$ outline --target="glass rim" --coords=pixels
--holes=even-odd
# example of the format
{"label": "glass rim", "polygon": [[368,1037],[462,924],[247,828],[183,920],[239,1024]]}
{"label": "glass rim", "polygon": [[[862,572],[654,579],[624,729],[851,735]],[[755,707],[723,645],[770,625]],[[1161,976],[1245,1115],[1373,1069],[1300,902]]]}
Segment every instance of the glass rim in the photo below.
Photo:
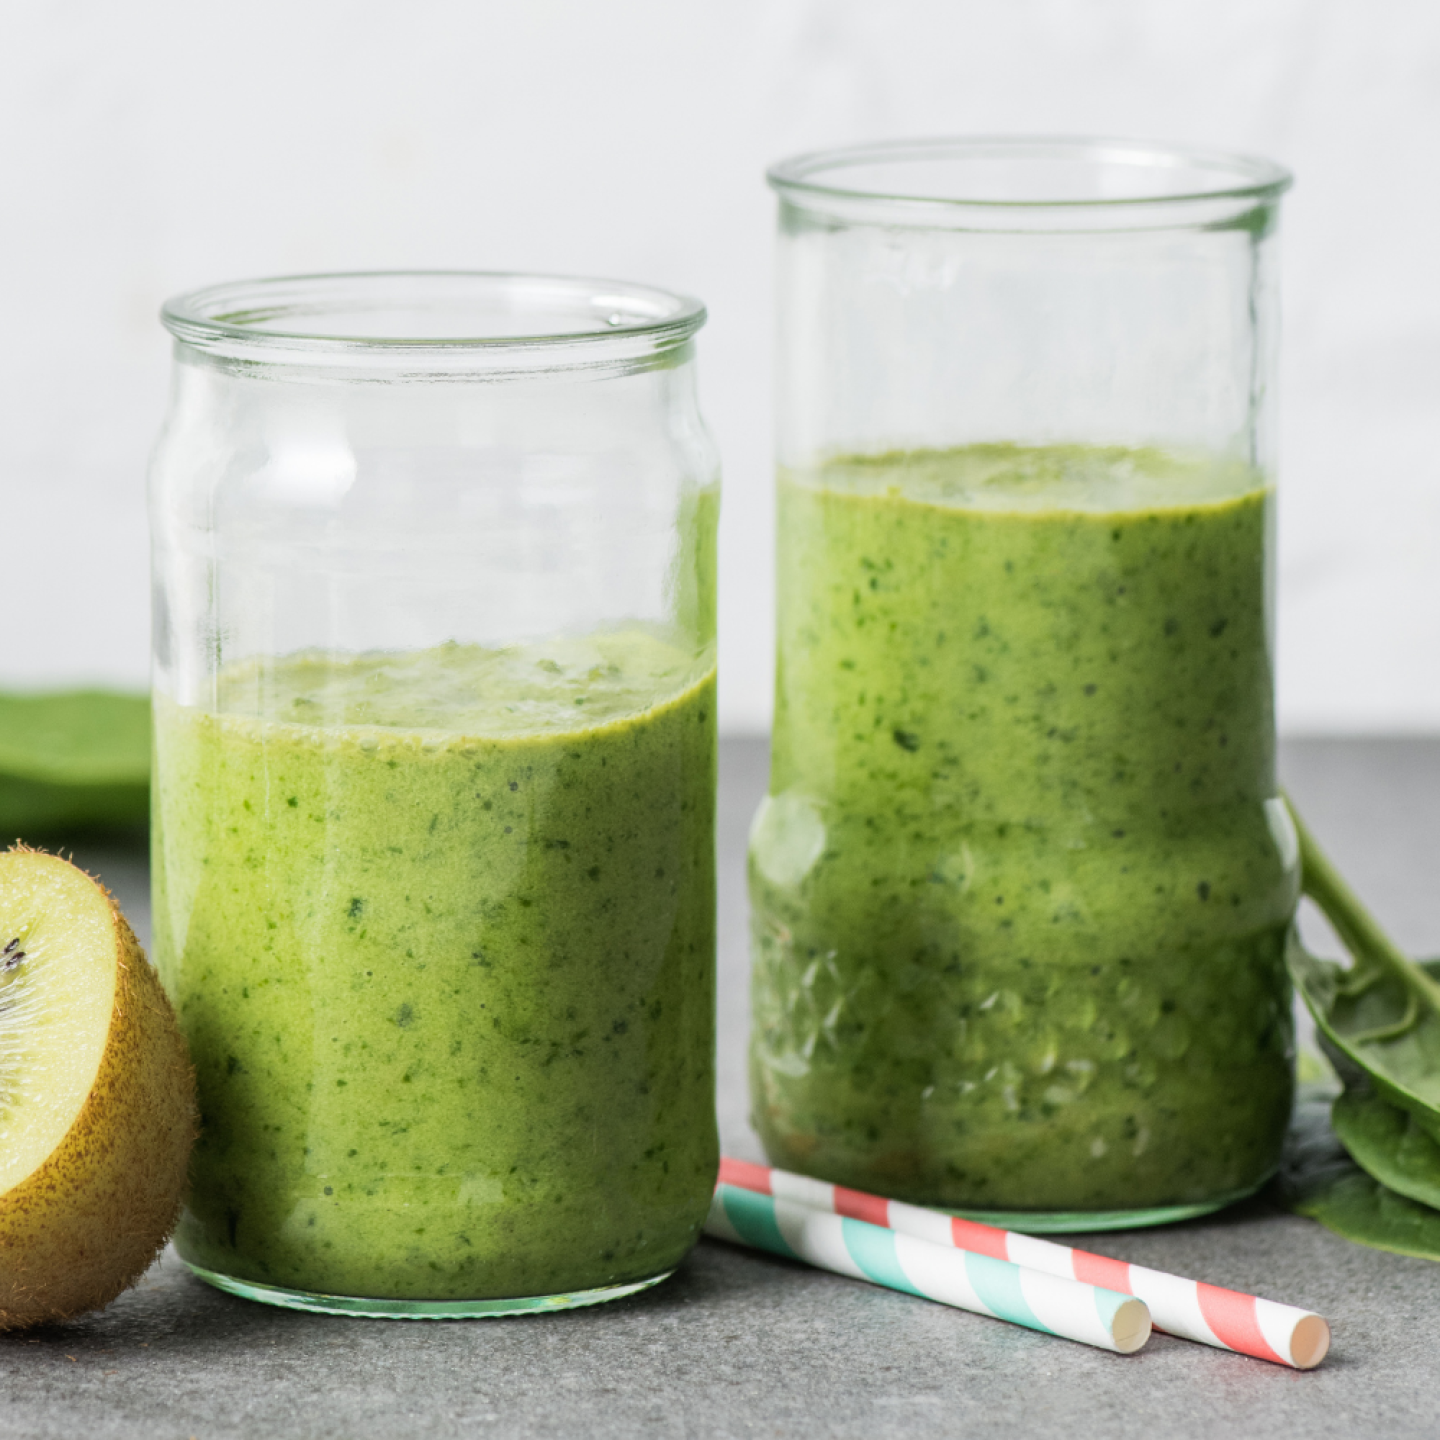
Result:
{"label": "glass rim", "polygon": [[[1108,137],[1012,136],[930,137],[876,142],[806,152],[778,161],[766,170],[767,183],[785,199],[823,207],[828,203],[851,207],[898,205],[944,213],[1144,212],[1148,209],[1214,202],[1268,202],[1281,196],[1293,183],[1293,172],[1262,156],[1183,145]],[[890,189],[823,181],[819,176],[867,165],[952,159],[1039,159],[1104,162],[1160,172],[1185,166],[1227,177],[1223,184],[1135,195],[1073,198],[1044,197],[1026,198],[926,194],[909,185]]]}
{"label": "glass rim", "polygon": [[[166,300],[160,310],[161,323],[180,343],[232,358],[300,363],[424,367],[427,360],[465,369],[467,359],[481,368],[571,368],[610,363],[625,356],[652,355],[685,344],[705,322],[708,313],[699,299],[645,284],[594,277],[514,271],[444,270],[378,270],[298,274],[225,282],[187,291]],[[326,329],[324,325],[291,323],[344,311],[430,308],[441,314],[447,300],[452,304],[503,296],[518,303],[512,311],[523,316],[528,305],[537,323],[497,333],[366,333],[354,326]],[[548,314],[573,316],[571,322],[548,327],[539,323]]]}

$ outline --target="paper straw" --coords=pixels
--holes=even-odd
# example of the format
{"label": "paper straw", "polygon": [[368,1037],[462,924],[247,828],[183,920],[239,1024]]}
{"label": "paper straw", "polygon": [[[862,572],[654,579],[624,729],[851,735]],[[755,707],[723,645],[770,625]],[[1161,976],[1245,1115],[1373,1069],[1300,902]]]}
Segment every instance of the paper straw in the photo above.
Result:
{"label": "paper straw", "polygon": [[1006,1261],[964,1251],[741,1187],[718,1185],[705,1227],[706,1234],[798,1260],[829,1271],[1127,1355],[1139,1349],[1149,1339],[1151,1320],[1144,1303],[1098,1286],[1028,1270]]}
{"label": "paper straw", "polygon": [[1312,1369],[1324,1359],[1330,1345],[1329,1323],[1315,1313],[990,1226],[761,1165],[725,1158],[720,1167],[720,1182],[890,1229],[896,1233],[1021,1265],[1027,1269],[1103,1287],[1145,1301],[1156,1328],[1179,1337],[1299,1369]]}

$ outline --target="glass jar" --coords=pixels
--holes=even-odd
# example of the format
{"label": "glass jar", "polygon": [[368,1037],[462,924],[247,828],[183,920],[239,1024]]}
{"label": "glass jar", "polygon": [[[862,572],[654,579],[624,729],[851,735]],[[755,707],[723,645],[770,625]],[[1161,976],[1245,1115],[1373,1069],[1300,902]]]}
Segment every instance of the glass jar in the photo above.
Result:
{"label": "glass jar", "polygon": [[699,303],[635,285],[520,275],[386,274],[309,277],[220,286],[172,300],[162,315],[176,342],[172,402],[153,463],[155,765],[153,843],[155,956],[195,1058],[203,1125],[176,1247],[197,1275],[235,1293],[305,1309],[406,1316],[497,1314],[596,1303],[663,1279],[699,1236],[718,1165],[714,1112],[715,452],[696,405],[693,338],[705,317]]}
{"label": "glass jar", "polygon": [[1297,899],[1297,846],[1275,779],[1272,643],[1276,207],[1290,177],[1265,161],[1109,142],[957,140],[875,146],[796,158],[769,173],[779,197],[778,651],[771,783],[751,837],[753,1120],[774,1163],[838,1183],[1038,1230],[1148,1224],[1203,1212],[1255,1190],[1275,1168],[1292,1098],[1291,1004],[1282,951]]}

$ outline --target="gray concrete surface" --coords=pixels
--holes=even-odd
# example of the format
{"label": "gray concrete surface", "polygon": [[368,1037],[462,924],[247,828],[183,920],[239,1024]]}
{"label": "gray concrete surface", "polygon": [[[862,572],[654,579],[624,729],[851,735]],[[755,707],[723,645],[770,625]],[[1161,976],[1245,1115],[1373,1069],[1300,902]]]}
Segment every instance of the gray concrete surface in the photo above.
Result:
{"label": "gray concrete surface", "polygon": [[[368,1437],[794,1437],[1097,1437],[1266,1435],[1432,1437],[1440,1433],[1440,1266],[1360,1249],[1259,1200],[1202,1223],[1087,1239],[1089,1248],[1315,1308],[1332,1319],[1336,1346],[1322,1369],[1306,1375],[1159,1336],[1138,1357],[1120,1358],[705,1240],[665,1286],[604,1308],[531,1319],[423,1324],[335,1319],[284,1313],[225,1296],[192,1279],[170,1254],[106,1313],[35,1335],[0,1337],[0,1436],[229,1440],[233,1437],[364,1440]],[[1286,746],[1282,768],[1293,798],[1346,873],[1406,946],[1440,954],[1440,741],[1302,741]],[[745,1122],[743,838],[764,780],[764,744],[735,740],[722,750],[720,1120],[731,1153],[759,1156]],[[149,929],[143,855],[83,848],[77,857],[113,885],[143,935]]]}

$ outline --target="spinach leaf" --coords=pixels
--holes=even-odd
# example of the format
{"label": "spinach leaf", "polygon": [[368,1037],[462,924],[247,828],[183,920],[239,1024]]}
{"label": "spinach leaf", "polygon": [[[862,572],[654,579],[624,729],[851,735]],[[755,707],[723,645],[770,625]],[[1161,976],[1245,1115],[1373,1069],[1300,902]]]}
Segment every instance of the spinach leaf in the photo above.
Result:
{"label": "spinach leaf", "polygon": [[1440,1261],[1440,1212],[1395,1192],[1356,1165],[1328,1126],[1329,1096],[1323,1093],[1307,1098],[1303,1093],[1289,1135],[1279,1183],[1280,1194],[1290,1209],[1315,1220],[1344,1238],[1370,1247]]}
{"label": "spinach leaf", "polygon": [[1309,954],[1293,930],[1287,955],[1291,977],[1311,1011],[1327,1049],[1348,1085],[1363,1073],[1384,1100],[1407,1111],[1430,1136],[1440,1141],[1440,981],[1405,957],[1374,921],[1325,857],[1292,807],[1291,812],[1300,839],[1303,891],[1315,901],[1350,952],[1353,964],[1347,969]]}
{"label": "spinach leaf", "polygon": [[147,820],[150,755],[150,704],[147,696],[90,690],[26,695],[0,693],[0,840],[51,838],[94,827],[141,825]]}
{"label": "spinach leaf", "polygon": [[1362,1081],[1348,1087],[1333,1103],[1331,1121],[1335,1134],[1352,1157],[1367,1173],[1392,1191],[1440,1210],[1440,1144],[1421,1126],[1413,1114],[1385,1101],[1369,1084]]}
{"label": "spinach leaf", "polygon": [[1314,1096],[1297,1108],[1280,1187],[1291,1207],[1352,1241],[1395,1252],[1440,1261],[1440,1169],[1440,965],[1412,963],[1388,938],[1334,869],[1292,808],[1301,850],[1303,888],[1324,914],[1352,956],[1349,969],[1311,955],[1293,930],[1287,956],[1292,979],[1315,1018],[1322,1044],[1345,1086],[1325,1124],[1323,1096]]}
{"label": "spinach leaf", "polygon": [[1293,1209],[1349,1240],[1385,1251],[1440,1261],[1440,1213],[1391,1190],[1354,1165],[1345,1173],[1336,1175],[1293,1204]]}

